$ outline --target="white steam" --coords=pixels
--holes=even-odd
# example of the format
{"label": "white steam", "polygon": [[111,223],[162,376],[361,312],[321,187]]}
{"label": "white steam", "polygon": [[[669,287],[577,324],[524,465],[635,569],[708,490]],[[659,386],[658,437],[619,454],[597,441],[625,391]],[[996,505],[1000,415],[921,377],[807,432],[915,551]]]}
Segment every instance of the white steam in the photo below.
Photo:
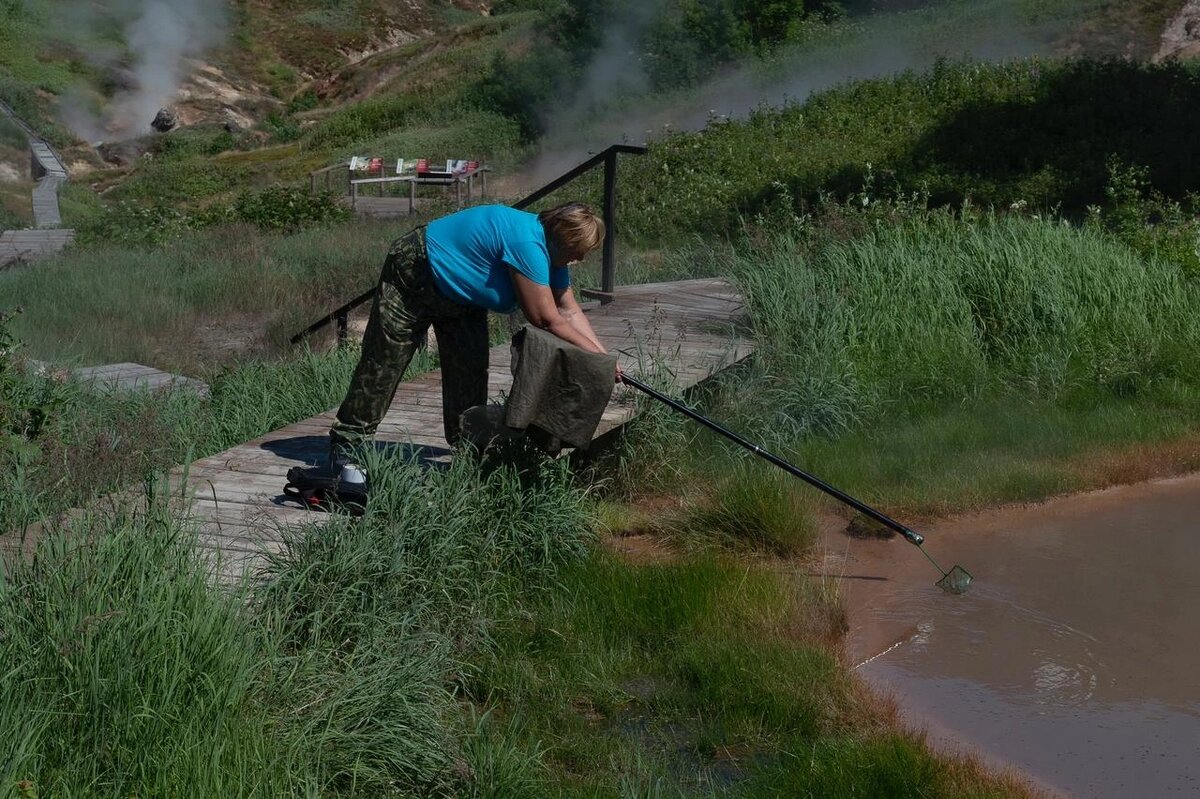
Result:
{"label": "white steam", "polygon": [[[94,62],[118,77],[116,94],[95,109],[78,97],[65,97],[62,105],[64,121],[80,136],[92,142],[123,139],[147,133],[158,110],[174,102],[186,73],[188,60],[197,57],[220,42],[226,30],[227,4],[221,0],[121,0],[101,6],[78,0],[75,18],[94,31],[98,26],[117,27],[123,31],[125,47],[123,53],[89,41]],[[87,36],[85,27],[78,35]]]}
{"label": "white steam", "polygon": [[551,113],[544,146],[522,176],[532,186],[546,182],[600,149],[614,143],[643,143],[669,132],[701,130],[714,119],[744,117],[757,108],[804,101],[809,95],[849,81],[888,76],[912,69],[925,70],[941,58],[993,61],[1050,53],[1059,30],[1055,20],[1037,25],[1022,23],[1013,2],[988,4],[980,12],[961,0],[950,0],[927,10],[877,15],[829,32],[827,42],[782,53],[767,63],[755,62],[726,70],[695,89],[629,99],[629,89],[647,85],[642,66],[629,42],[630,26],[618,23],[590,67],[584,88],[572,103]]}

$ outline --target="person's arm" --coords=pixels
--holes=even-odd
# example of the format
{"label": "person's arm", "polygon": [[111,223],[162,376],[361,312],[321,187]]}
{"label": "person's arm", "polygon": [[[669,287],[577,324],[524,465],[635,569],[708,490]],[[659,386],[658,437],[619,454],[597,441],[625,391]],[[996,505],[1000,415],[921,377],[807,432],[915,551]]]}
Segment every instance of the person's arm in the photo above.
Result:
{"label": "person's arm", "polygon": [[529,323],[587,351],[603,354],[608,354],[606,350],[592,338],[582,333],[561,314],[552,291],[549,286],[536,283],[514,269],[510,269],[518,303]]}
{"label": "person's arm", "polygon": [[570,287],[565,287],[560,289],[552,289],[556,304],[562,316],[580,333],[589,339],[600,351],[608,352],[595,333],[586,315],[576,300],[574,293]]}

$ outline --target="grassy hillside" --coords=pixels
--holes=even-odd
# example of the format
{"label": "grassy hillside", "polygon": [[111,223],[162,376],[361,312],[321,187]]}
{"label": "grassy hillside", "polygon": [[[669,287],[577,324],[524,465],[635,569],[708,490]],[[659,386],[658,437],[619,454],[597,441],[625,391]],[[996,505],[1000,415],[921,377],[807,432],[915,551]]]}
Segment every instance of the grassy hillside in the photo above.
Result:
{"label": "grassy hillside", "polygon": [[[202,68],[187,85],[186,119],[207,120],[206,125],[130,145],[130,154],[146,152],[171,164],[120,158],[126,166],[90,177],[99,191],[123,182],[135,166],[134,184],[168,183],[167,202],[193,202],[227,194],[245,185],[295,181],[315,166],[352,154],[378,151],[399,157],[483,157],[503,168],[515,166],[532,137],[568,106],[575,128],[582,131],[621,110],[620,102],[660,107],[688,101],[677,92],[708,77],[723,62],[764,59],[764,72],[841,69],[849,76],[876,56],[863,43],[896,38],[886,46],[958,55],[959,47],[999,48],[971,32],[985,30],[1003,42],[1015,36],[1048,51],[1145,56],[1153,51],[1150,32],[1179,4],[1163,0],[1117,3],[1106,0],[1073,0],[1050,9],[1021,0],[954,1],[880,20],[856,17],[831,22],[834,5],[749,3],[736,9],[725,2],[697,17],[687,2],[632,25],[641,51],[635,58],[655,94],[615,92],[594,108],[579,107],[575,91],[594,82],[591,58],[607,59],[607,25],[627,17],[619,0],[579,5],[511,0],[498,5],[490,18],[474,3],[304,2],[238,2],[229,6]],[[132,18],[128,10],[80,10],[71,4],[36,0],[1,7],[0,92],[61,146],[73,138],[60,122],[78,108],[100,106],[122,91],[136,56],[127,42]],[[231,135],[220,129],[228,107],[251,128]],[[162,188],[134,186],[111,197],[158,198]],[[72,148],[68,157],[102,164],[87,148]],[[229,154],[210,164],[204,162],[215,154]],[[688,58],[697,68],[678,69]],[[722,42],[708,40],[724,29]]]}
{"label": "grassy hillside", "polygon": [[5,116],[0,116],[0,230],[26,226],[32,218],[31,182],[29,178],[29,155],[25,133]]}
{"label": "grassy hillside", "polygon": [[518,47],[528,33],[528,17],[517,16],[498,19],[471,17],[444,33],[433,33],[336,71],[326,78],[310,78],[290,89],[269,113],[262,115],[256,128],[232,133],[219,124],[196,125],[138,141],[134,151],[146,153],[125,166],[92,174],[86,179],[108,202],[130,200],[149,205],[194,209],[230,198],[246,190],[285,184],[304,184],[310,171],[348,159],[352,155],[379,154],[391,158],[469,158],[486,161],[500,169],[512,168],[526,147],[516,123],[486,108],[474,91],[477,77],[497,53]]}
{"label": "grassy hillside", "polygon": [[[359,61],[368,53],[443,32],[480,16],[477,3],[460,3],[474,14],[451,3],[366,0],[359,2],[328,2],[312,0],[253,2],[237,0],[226,5],[212,5],[206,16],[223,34],[209,54],[213,62],[237,77],[266,85],[277,97],[286,99],[305,81],[326,78],[350,61]],[[129,4],[93,8],[62,0],[23,0],[0,5],[0,76],[8,81],[0,89],[18,101],[39,90],[61,95],[73,80],[82,80],[106,96],[119,87],[109,84],[111,67],[127,66],[137,54],[130,50],[130,25],[136,21],[139,5]]]}
{"label": "grassy hillside", "polygon": [[627,232],[655,236],[716,229],[730,231],[759,215],[802,214],[823,194],[844,198],[853,193],[917,194],[939,204],[1006,207],[1015,204],[1082,215],[1087,206],[1105,204],[1113,165],[1147,168],[1149,183],[1173,199],[1184,200],[1200,178],[1187,144],[1196,121],[1188,110],[1200,87],[1200,74],[1192,64],[1150,66],[1122,61],[1051,61],[1034,59],[1002,65],[943,62],[928,72],[854,83],[818,94],[806,103],[756,112],[747,120],[717,124],[700,133],[673,136],[653,146],[649,164],[643,169],[656,180],[632,181],[622,200],[630,211]]}
{"label": "grassy hillside", "polygon": [[348,61],[361,62],[365,55],[448,31],[479,18],[482,6],[477,2],[454,0],[450,2],[396,2],[392,0],[361,0],[357,2],[333,2],[314,0],[251,2],[247,0],[234,2],[232,46],[227,47],[220,57],[244,74],[270,86],[278,96],[287,97],[307,80],[326,78],[344,67]]}

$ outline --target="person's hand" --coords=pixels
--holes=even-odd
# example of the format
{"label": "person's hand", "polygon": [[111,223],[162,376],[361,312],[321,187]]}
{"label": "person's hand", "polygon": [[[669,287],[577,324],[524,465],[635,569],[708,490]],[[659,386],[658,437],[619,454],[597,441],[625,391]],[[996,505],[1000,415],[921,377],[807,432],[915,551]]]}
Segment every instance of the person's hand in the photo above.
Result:
{"label": "person's hand", "polygon": [[624,378],[623,370],[619,363],[618,363],[616,367],[615,374],[615,382],[618,384],[622,383]]}

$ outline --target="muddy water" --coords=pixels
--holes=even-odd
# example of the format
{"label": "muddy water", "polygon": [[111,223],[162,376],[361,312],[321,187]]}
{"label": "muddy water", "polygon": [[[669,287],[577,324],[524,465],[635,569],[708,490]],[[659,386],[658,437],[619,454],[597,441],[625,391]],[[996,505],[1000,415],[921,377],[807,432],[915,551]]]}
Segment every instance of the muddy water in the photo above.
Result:
{"label": "muddy water", "polygon": [[928,526],[927,549],[946,566],[960,562],[977,580],[965,597],[946,596],[932,584],[939,575],[915,548],[899,539],[882,543],[829,535],[830,567],[841,572],[851,627],[847,651],[859,675],[893,693],[910,723],[927,728],[935,745],[974,749],[990,761],[1018,768],[1039,783],[1071,796],[1119,797],[1200,796],[1200,477],[1196,475],[1057,500],[1038,506],[1005,509]]}

